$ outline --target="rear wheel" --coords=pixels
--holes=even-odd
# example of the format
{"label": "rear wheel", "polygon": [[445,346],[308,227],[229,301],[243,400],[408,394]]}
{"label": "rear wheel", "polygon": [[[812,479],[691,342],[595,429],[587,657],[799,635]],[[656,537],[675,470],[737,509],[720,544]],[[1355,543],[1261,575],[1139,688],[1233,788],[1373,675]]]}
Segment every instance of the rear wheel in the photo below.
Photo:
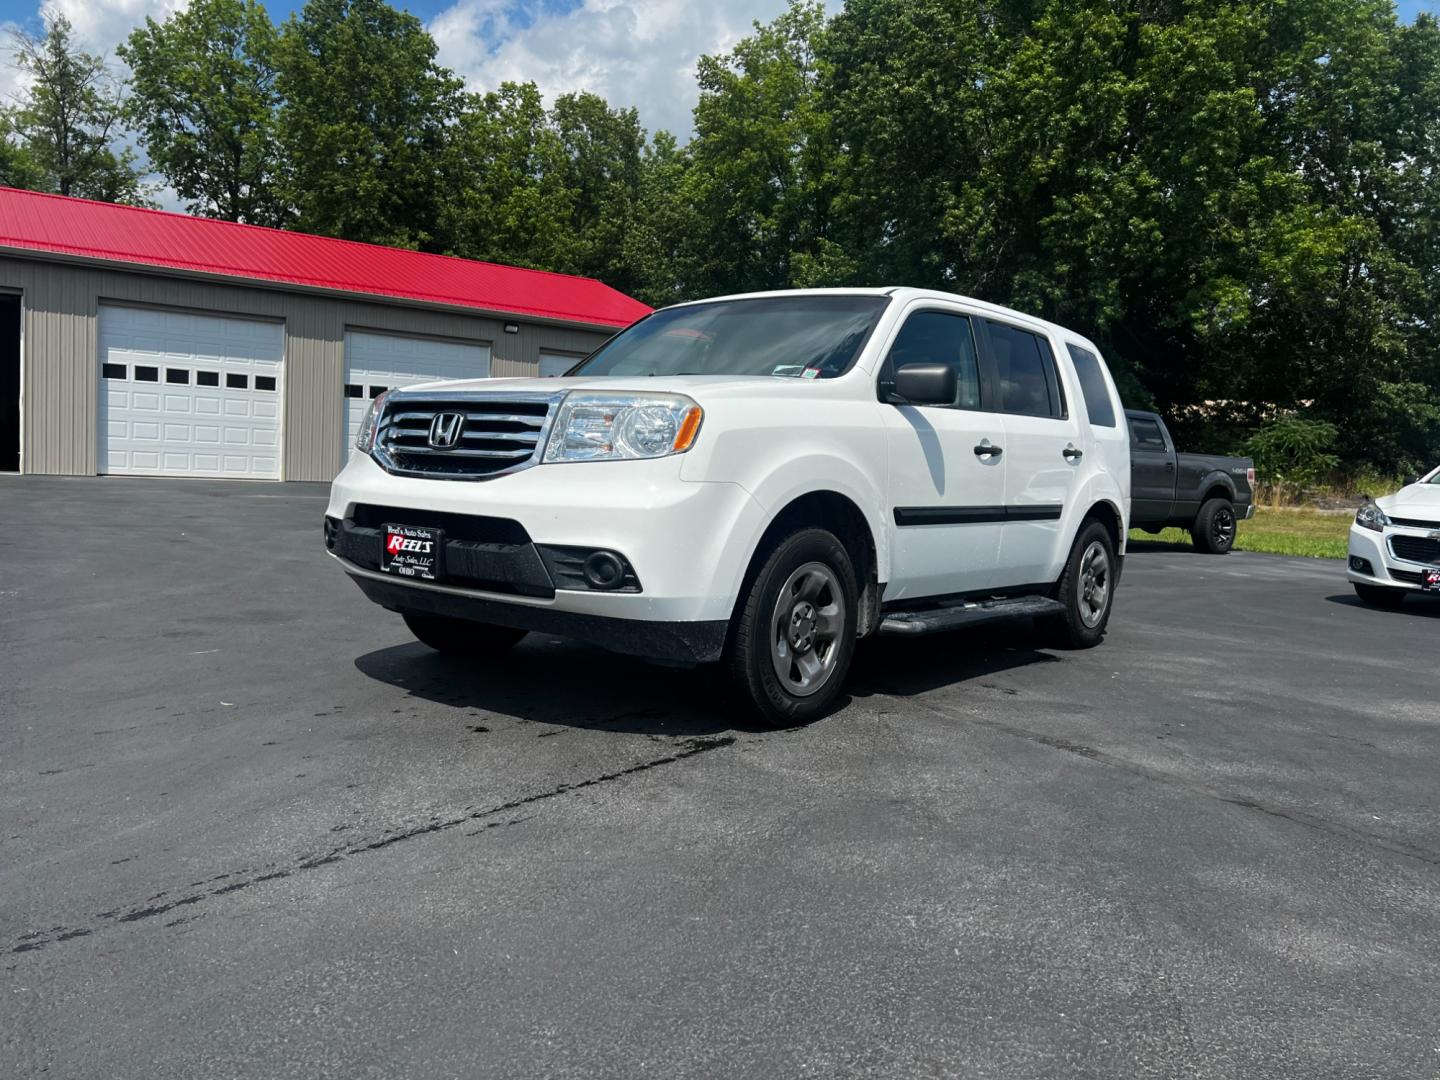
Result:
{"label": "rear wheel", "polygon": [[420,642],[439,652],[452,655],[482,657],[503,653],[515,645],[526,635],[526,631],[502,626],[440,616],[409,613],[404,613],[403,618],[408,628]]}
{"label": "rear wheel", "polygon": [[829,531],[811,527],[790,535],[775,546],[753,579],[737,613],[730,651],[730,667],[736,683],[770,724],[784,726],[809,722],[828,713],[841,695],[854,650],[858,604],[854,568],[844,545]]}
{"label": "rear wheel", "polygon": [[1400,607],[1406,600],[1406,591],[1401,589],[1358,583],[1353,583],[1354,590],[1359,599],[1367,605],[1392,609]]}
{"label": "rear wheel", "polygon": [[1099,521],[1090,521],[1080,530],[1055,591],[1055,597],[1064,607],[1064,612],[1050,617],[1046,623],[1047,636],[1057,647],[1076,649],[1094,647],[1104,639],[1112,607],[1116,581],[1114,545],[1108,530]]}
{"label": "rear wheel", "polygon": [[1231,550],[1236,539],[1237,521],[1233,504],[1226,498],[1213,498],[1203,504],[1191,529],[1193,545],[1200,551],[1213,554],[1225,554]]}

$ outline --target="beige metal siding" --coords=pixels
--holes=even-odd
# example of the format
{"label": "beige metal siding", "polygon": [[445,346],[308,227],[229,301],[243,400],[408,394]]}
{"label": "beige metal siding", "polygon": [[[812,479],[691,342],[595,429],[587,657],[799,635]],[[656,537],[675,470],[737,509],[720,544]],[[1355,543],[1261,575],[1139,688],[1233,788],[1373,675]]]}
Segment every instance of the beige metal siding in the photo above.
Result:
{"label": "beige metal siding", "polygon": [[22,290],[22,470],[34,473],[95,474],[97,461],[98,309],[101,302],[136,303],[283,320],[285,324],[283,474],[288,480],[328,480],[340,469],[343,410],[344,332],[352,328],[447,337],[491,344],[493,376],[536,375],[541,349],[587,354],[611,333],[508,320],[520,325],[518,334],[504,334],[502,321],[462,313],[340,299],[265,288],[194,281],[145,271],[113,270],[0,255],[0,287]]}

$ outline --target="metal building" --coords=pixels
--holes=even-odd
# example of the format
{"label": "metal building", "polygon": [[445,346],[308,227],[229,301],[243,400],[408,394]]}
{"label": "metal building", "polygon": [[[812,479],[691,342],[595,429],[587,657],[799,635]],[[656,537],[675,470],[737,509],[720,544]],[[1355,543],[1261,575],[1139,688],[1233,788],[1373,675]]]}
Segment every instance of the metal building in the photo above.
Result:
{"label": "metal building", "polygon": [[0,187],[0,470],[56,474],[107,474],[327,481],[339,470],[369,398],[383,389],[436,378],[558,374],[650,308],[599,281]]}

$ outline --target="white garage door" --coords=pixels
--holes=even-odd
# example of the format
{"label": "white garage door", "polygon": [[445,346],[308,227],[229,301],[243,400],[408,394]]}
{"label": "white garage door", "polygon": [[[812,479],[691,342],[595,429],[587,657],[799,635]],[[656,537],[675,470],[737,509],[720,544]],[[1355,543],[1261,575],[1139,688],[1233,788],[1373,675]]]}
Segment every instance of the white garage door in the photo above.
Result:
{"label": "white garage door", "polygon": [[441,379],[489,377],[490,350],[488,345],[347,330],[345,337],[346,374],[344,387],[347,415],[345,451],[341,460],[348,458],[370,400],[385,390]]}
{"label": "white garage door", "polygon": [[561,377],[579,362],[580,357],[564,355],[542,351],[539,354],[539,376],[544,377]]}
{"label": "white garage door", "polygon": [[99,473],[130,475],[162,475],[256,479],[280,479],[281,384],[284,329],[281,323],[117,306],[101,305],[99,312],[101,387],[99,407]]}

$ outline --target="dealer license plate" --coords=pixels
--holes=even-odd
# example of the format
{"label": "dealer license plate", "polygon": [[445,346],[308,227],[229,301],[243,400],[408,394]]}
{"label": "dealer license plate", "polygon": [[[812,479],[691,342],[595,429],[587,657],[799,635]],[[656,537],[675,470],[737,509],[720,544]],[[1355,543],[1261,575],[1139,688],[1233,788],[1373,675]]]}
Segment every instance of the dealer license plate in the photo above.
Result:
{"label": "dealer license plate", "polygon": [[1433,567],[1422,572],[1421,580],[1422,590],[1427,591],[1440,591],[1440,567]]}
{"label": "dealer license plate", "polygon": [[394,524],[386,524],[383,530],[383,544],[381,569],[386,572],[417,579],[435,581],[442,579],[444,574],[443,559],[444,542],[442,531],[434,528]]}

